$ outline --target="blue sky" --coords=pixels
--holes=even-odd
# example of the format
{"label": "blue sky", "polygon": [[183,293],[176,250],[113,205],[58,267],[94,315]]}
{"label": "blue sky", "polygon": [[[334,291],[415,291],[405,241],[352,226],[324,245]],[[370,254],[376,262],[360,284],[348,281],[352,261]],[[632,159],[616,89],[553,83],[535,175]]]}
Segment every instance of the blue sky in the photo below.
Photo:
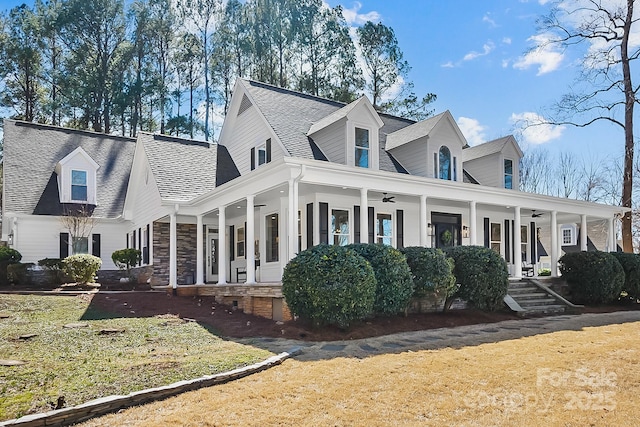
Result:
{"label": "blue sky", "polygon": [[[434,105],[436,112],[450,110],[471,145],[514,133],[523,148],[542,146],[555,156],[562,152],[572,152],[588,163],[596,162],[604,157],[621,157],[623,153],[623,131],[614,125],[602,123],[586,128],[540,126],[521,133],[515,123],[517,118],[546,113],[545,109],[564,94],[576,76],[575,60],[569,52],[548,51],[536,56],[525,56],[537,33],[536,20],[549,10],[549,0],[359,0],[324,0],[331,6],[342,5],[348,22],[354,27],[368,20],[380,21],[394,29],[405,58],[412,68],[408,78],[414,82],[417,95],[433,92],[439,97]],[[0,10],[6,10],[24,2],[13,0],[0,0]]]}

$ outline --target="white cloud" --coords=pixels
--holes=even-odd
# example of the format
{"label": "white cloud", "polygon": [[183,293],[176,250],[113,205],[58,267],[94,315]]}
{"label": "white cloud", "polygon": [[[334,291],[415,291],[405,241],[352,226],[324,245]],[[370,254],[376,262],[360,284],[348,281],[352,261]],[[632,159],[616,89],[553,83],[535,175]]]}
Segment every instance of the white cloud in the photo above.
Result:
{"label": "white cloud", "polygon": [[449,61],[441,65],[441,67],[444,68],[454,68],[457,66],[451,61]]}
{"label": "white cloud", "polygon": [[482,52],[472,51],[466,54],[463,58],[464,61],[467,61],[475,59],[479,57],[487,55],[495,48],[495,44],[491,41],[489,41],[483,45],[483,50]]}
{"label": "white cloud", "polygon": [[457,123],[461,131],[465,137],[468,143],[473,146],[480,144],[486,141],[485,131],[487,130],[486,126],[481,125],[479,121],[475,119],[464,117],[458,117]]}
{"label": "white cloud", "polygon": [[506,68],[508,67],[510,63],[510,59],[503,59],[501,63],[502,67],[502,68]]}
{"label": "white cloud", "polygon": [[521,139],[525,144],[540,145],[561,137],[565,129],[565,126],[548,124],[545,118],[537,113],[533,112],[524,112],[522,113],[512,113],[510,120],[514,127],[514,131]]}
{"label": "white cloud", "polygon": [[488,13],[483,16],[482,21],[488,23],[491,28],[493,28],[497,27],[497,25],[495,21],[491,18],[489,13]]}
{"label": "white cloud", "polygon": [[346,21],[350,25],[362,25],[368,21],[375,22],[380,22],[381,16],[377,11],[372,11],[365,13],[359,13],[363,5],[360,2],[356,1],[351,9],[343,8],[343,15]]}
{"label": "white cloud", "polygon": [[537,75],[542,75],[553,71],[559,68],[560,64],[564,58],[564,54],[560,50],[558,46],[549,43],[550,35],[539,34],[530,37],[528,40],[534,45],[533,49],[518,59],[513,66],[514,68],[524,70],[528,69],[532,66],[537,66],[538,70]]}
{"label": "white cloud", "polygon": [[512,43],[512,39],[509,37],[505,37],[502,39],[502,43],[505,44],[510,45]]}

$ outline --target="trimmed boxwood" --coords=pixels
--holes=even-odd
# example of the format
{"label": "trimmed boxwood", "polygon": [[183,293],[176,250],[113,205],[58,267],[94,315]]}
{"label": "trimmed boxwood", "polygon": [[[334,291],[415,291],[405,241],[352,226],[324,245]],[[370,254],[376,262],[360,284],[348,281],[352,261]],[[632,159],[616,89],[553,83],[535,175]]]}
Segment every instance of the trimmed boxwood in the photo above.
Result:
{"label": "trimmed boxwood", "polygon": [[87,254],[76,254],[65,258],[63,261],[64,266],[63,268],[65,273],[78,284],[85,284],[93,282],[95,276],[101,265],[101,259],[95,256]]}
{"label": "trimmed boxwood", "polygon": [[411,271],[414,288],[414,297],[424,297],[433,294],[447,298],[454,294],[457,288],[455,277],[453,274],[454,263],[452,258],[448,258],[442,250],[437,248],[415,247],[406,247],[401,250],[406,257],[408,265]]}
{"label": "trimmed boxwood", "polygon": [[478,246],[457,246],[445,249],[445,253],[454,259],[455,265],[453,271],[457,282],[460,286],[454,295],[467,301],[477,308],[483,310],[494,311],[503,306],[503,299],[507,292],[508,286],[508,271],[506,262],[499,254],[492,249]]}
{"label": "trimmed boxwood", "polygon": [[30,285],[31,283],[30,277],[28,271],[31,268],[36,264],[32,263],[12,263],[7,266],[7,277],[10,284],[17,285]]}
{"label": "trimmed boxwood", "polygon": [[345,329],[352,321],[363,319],[372,313],[375,297],[376,282],[373,269],[369,263],[352,249],[331,245],[319,245],[303,251],[287,264],[282,275],[282,292],[291,311],[296,315],[309,320],[316,326],[327,325],[336,325]]}
{"label": "trimmed boxwood", "polygon": [[618,252],[613,252],[611,253],[618,261],[624,270],[625,278],[624,284],[622,290],[627,293],[628,297],[634,301],[640,298],[640,255],[632,253]]}
{"label": "trimmed boxwood", "polygon": [[405,257],[400,251],[390,246],[379,244],[351,244],[346,247],[352,249],[368,261],[373,269],[376,282],[376,290],[373,310],[376,314],[387,315],[394,315],[405,310],[413,293],[413,283],[410,270]]}
{"label": "trimmed boxwood", "polygon": [[611,253],[597,251],[568,253],[559,260],[561,274],[568,284],[572,297],[578,302],[590,304],[610,303],[619,297],[625,282],[625,275],[622,265]]}
{"label": "trimmed boxwood", "polygon": [[0,285],[5,285],[9,284],[9,279],[7,273],[7,267],[12,264],[19,263],[22,258],[22,256],[18,250],[4,246],[0,246]]}

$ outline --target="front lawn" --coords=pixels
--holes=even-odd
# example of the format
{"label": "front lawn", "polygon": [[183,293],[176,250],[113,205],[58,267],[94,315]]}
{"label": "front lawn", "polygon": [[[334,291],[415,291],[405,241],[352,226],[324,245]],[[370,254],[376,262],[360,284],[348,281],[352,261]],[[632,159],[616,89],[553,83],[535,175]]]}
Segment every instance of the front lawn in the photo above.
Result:
{"label": "front lawn", "polygon": [[265,359],[271,355],[268,351],[224,340],[210,328],[193,321],[184,320],[173,314],[138,317],[132,311],[126,319],[95,309],[90,305],[89,298],[61,296],[0,295],[0,360],[26,362],[22,365],[0,366],[0,421],[49,410],[61,395],[69,407],[98,397],[125,393],[229,370]]}

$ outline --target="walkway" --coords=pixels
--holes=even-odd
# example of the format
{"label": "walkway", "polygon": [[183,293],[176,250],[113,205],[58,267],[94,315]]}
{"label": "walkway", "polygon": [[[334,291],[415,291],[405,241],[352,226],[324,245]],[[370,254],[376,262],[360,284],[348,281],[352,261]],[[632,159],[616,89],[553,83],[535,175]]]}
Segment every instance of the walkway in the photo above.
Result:
{"label": "walkway", "polygon": [[495,323],[399,333],[390,335],[356,340],[324,342],[310,342],[287,339],[269,338],[250,338],[237,340],[238,342],[267,349],[276,354],[299,347],[302,351],[293,358],[303,361],[329,359],[339,357],[353,357],[362,358],[379,354],[424,350],[432,350],[449,347],[457,348],[520,338],[534,335],[566,330],[580,330],[584,328],[640,321],[640,311],[620,311],[622,312],[555,316],[517,320],[511,320]]}

